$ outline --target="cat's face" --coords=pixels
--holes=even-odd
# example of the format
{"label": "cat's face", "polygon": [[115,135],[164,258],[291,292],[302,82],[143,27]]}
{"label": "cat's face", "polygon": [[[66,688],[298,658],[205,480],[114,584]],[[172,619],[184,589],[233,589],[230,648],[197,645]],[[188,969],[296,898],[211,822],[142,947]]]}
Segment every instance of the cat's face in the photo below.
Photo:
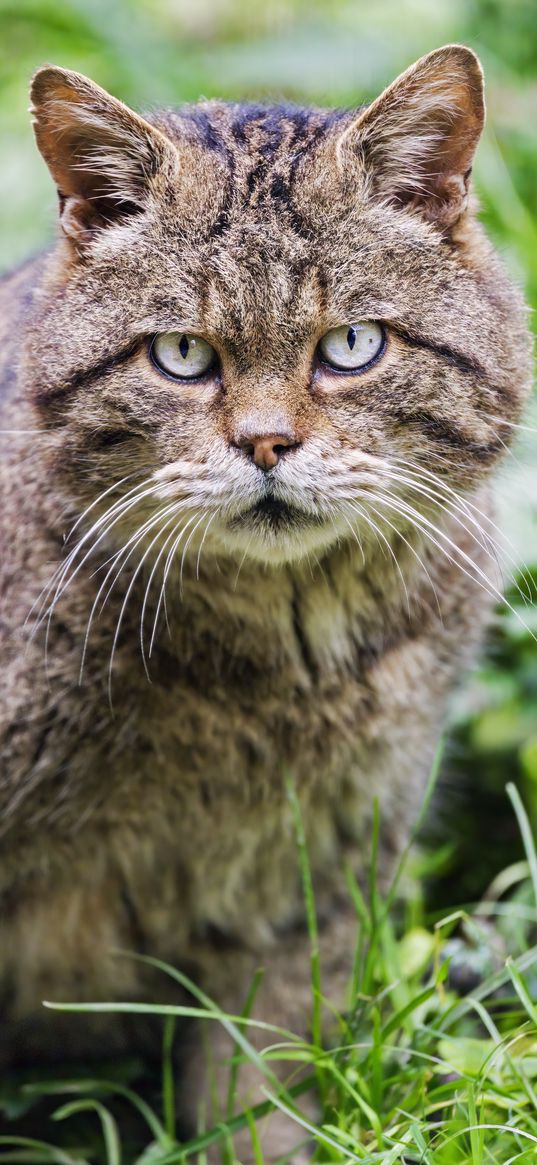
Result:
{"label": "cat's face", "polygon": [[73,74],[44,69],[33,84],[38,141],[59,185],[66,244],[48,278],[40,321],[28,359],[48,421],[65,427],[64,472],[85,506],[102,493],[116,505],[115,482],[137,502],[116,512],[113,529],[143,530],[143,542],[183,551],[189,538],[234,555],[276,564],[323,553],[336,541],[390,536],[390,530],[422,522],[456,490],[469,492],[497,459],[525,387],[527,344],[519,304],[465,209],[468,173],[483,118],[478,64],[468,50],[452,48],[427,57],[362,115],[211,104],[153,118],[149,125]]}

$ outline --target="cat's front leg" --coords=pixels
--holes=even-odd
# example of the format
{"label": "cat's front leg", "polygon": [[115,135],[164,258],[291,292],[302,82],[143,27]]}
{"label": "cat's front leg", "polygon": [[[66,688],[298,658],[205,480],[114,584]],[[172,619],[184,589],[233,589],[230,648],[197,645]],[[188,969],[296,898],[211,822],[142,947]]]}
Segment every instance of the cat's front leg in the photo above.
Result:
{"label": "cat's front leg", "polygon": [[[215,957],[216,977],[210,992],[226,1014],[240,1015],[256,969],[262,969],[262,977],[251,1015],[251,1022],[240,1028],[250,1047],[250,1055],[243,1048],[231,1104],[229,1094],[231,1058],[238,1051],[232,1037],[219,1020],[206,1021],[204,1030],[196,1029],[196,1043],[185,1055],[185,1074],[179,1097],[180,1109],[191,1132],[202,1127],[208,1129],[267,1100],[267,1094],[278,1094],[278,1082],[289,1089],[313,1074],[313,1054],[311,1064],[284,1058],[295,1039],[298,1046],[311,1045],[313,998],[311,979],[311,944],[305,927],[291,933],[257,958],[240,954]],[[333,1025],[333,1006],[344,1008],[356,935],[356,918],[351,907],[337,903],[331,916],[319,928],[322,997],[330,1001],[331,1012],[324,1012],[326,1040]],[[292,1162],[305,1162],[312,1153],[313,1139],[304,1126],[275,1107],[269,1114],[259,1118],[256,1125],[265,1163],[289,1154]],[[317,1125],[321,1115],[317,1091],[313,1085],[293,1098],[297,1112],[307,1123]],[[233,1137],[235,1154],[243,1165],[255,1161],[250,1130],[246,1123]],[[210,1161],[219,1162],[225,1141],[221,1140],[210,1148]],[[282,1059],[273,1053],[269,1058],[263,1054],[270,1047],[283,1044]]]}

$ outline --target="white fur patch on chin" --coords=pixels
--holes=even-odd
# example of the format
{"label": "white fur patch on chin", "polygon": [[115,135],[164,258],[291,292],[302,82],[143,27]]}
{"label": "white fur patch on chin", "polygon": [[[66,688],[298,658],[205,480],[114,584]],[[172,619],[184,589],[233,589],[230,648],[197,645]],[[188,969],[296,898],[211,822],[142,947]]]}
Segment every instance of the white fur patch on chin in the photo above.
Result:
{"label": "white fur patch on chin", "polygon": [[226,554],[239,560],[247,559],[261,563],[267,566],[280,566],[318,556],[325,553],[338,542],[343,540],[342,532],[332,524],[309,526],[305,523],[304,527],[291,530],[272,531],[268,525],[266,529],[248,527],[231,529],[223,528],[214,531],[214,535],[224,548]]}

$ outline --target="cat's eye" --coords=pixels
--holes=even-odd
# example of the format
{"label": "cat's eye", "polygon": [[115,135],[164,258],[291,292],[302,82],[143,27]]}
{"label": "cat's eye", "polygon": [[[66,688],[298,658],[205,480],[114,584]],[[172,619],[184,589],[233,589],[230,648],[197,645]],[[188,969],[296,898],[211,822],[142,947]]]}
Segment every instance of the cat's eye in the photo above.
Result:
{"label": "cat's eye", "polygon": [[374,321],[360,321],[349,325],[339,326],[328,331],[319,341],[319,352],[321,360],[336,370],[350,372],[363,370],[375,361],[384,351],[385,343],[385,333],[381,325]]}
{"label": "cat's eye", "polygon": [[151,358],[160,370],[170,377],[181,380],[192,380],[208,374],[217,364],[217,354],[214,348],[200,336],[177,331],[159,334],[153,339],[150,349]]}

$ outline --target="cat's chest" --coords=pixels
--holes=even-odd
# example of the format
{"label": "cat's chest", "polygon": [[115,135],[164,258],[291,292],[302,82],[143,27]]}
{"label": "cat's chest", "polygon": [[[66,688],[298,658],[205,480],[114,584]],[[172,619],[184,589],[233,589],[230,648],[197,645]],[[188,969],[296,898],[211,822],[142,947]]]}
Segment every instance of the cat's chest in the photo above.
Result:
{"label": "cat's chest", "polygon": [[[252,654],[239,650],[227,658],[220,644],[187,661],[168,653],[155,660],[154,679],[136,692],[137,713],[131,720],[139,766],[144,759],[172,785],[198,781],[218,793],[246,782],[249,787],[248,797],[263,796],[263,788],[275,770],[285,766],[304,772],[311,768],[331,769],[340,755],[348,756],[349,747],[355,746],[360,723],[371,713],[371,696],[365,659],[355,643],[347,642],[347,661],[341,667],[318,654],[310,638],[293,630],[288,639],[280,644],[280,658],[275,667],[268,659],[265,667],[258,652]],[[267,646],[268,657],[275,646]]]}
{"label": "cat's chest", "polygon": [[340,603],[331,599],[314,609],[292,595],[264,610],[261,599],[249,621],[241,608],[209,618],[206,610],[179,623],[171,617],[169,631],[148,661],[149,680],[135,654],[120,656],[115,688],[119,698],[114,718],[128,724],[129,747],[116,758],[122,777],[140,784],[142,790],[155,786],[175,805],[200,801],[206,806],[231,798],[241,805],[267,800],[284,770],[306,784],[314,772],[326,778],[346,769],[359,746],[360,727],[371,713],[370,669],[373,653],[365,650],[356,625]]}
{"label": "cat's chest", "polygon": [[[155,639],[154,650],[146,653],[147,674],[140,653],[140,615],[134,602],[126,617],[109,670],[116,623],[109,607],[110,625],[103,624],[100,640],[89,639],[82,684],[77,636],[73,633],[68,661],[72,679],[67,692],[47,704],[47,734],[44,747],[40,744],[40,778],[47,786],[42,814],[62,832],[79,830],[81,821],[98,820],[106,830],[128,820],[137,834],[142,824],[155,837],[169,826],[173,839],[201,836],[226,811],[242,814],[250,806],[268,806],[277,801],[287,775],[303,788],[325,786],[336,789],[350,771],[367,771],[370,766],[364,740],[378,700],[370,681],[382,644],[371,637],[374,624],[365,593],[361,598],[362,618],[340,587],[293,588],[283,580],[257,594],[245,590],[222,597],[200,587],[194,601],[168,605],[169,625]],[[59,656],[60,642],[50,648]]]}
{"label": "cat's chest", "polygon": [[238,670],[228,673],[227,684],[203,674],[204,685],[179,674],[158,692],[154,683],[134,719],[131,747],[118,758],[118,767],[95,811],[107,834],[119,831],[115,852],[125,869],[125,877],[151,885],[157,871],[170,882],[169,898],[175,902],[179,885],[195,929],[212,925],[240,935],[245,916],[262,929],[285,925],[294,919],[300,902],[296,863],[296,832],[287,792],[290,781],[299,791],[313,864],[328,869],[337,868],[344,835],[363,829],[369,798],[370,750],[363,730],[371,714],[369,685],[358,674],[314,674],[298,652],[293,682],[288,671],[279,690],[252,670],[245,683]]}

